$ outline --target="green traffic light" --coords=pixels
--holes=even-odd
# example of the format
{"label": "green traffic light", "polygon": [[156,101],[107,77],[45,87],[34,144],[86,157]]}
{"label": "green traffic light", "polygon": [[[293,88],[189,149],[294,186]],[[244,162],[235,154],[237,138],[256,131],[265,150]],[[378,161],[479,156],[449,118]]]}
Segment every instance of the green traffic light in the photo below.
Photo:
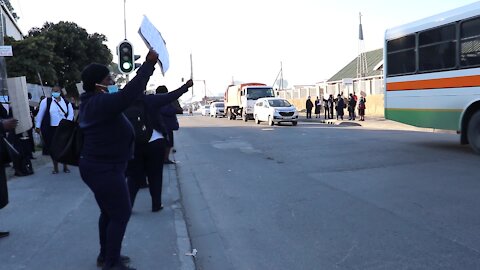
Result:
{"label": "green traffic light", "polygon": [[126,62],[122,64],[122,66],[124,70],[130,70],[132,66],[130,63]]}

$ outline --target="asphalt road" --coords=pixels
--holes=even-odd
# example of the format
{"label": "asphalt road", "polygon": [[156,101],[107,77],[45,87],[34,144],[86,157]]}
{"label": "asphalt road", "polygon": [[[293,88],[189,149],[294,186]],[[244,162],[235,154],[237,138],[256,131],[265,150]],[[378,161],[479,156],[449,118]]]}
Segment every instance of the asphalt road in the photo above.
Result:
{"label": "asphalt road", "polygon": [[185,116],[180,119],[180,128],[175,137],[180,184],[192,246],[198,250],[196,258],[197,269],[214,270],[289,269],[480,269],[480,197],[479,156],[473,154],[468,146],[460,146],[458,135],[449,134],[390,130],[371,130],[361,127],[343,127],[314,123],[299,123],[297,127],[257,125],[239,120],[235,121],[198,116]]}

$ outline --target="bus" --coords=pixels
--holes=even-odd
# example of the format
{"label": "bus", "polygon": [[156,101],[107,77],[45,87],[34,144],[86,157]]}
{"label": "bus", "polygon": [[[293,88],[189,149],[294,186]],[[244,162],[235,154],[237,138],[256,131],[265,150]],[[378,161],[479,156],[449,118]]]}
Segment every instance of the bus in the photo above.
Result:
{"label": "bus", "polygon": [[465,144],[470,144],[474,151],[480,154],[480,1],[472,4],[400,26],[386,30],[385,35],[384,54],[385,118],[399,122],[419,127],[449,130],[453,130],[460,134],[460,143]]}

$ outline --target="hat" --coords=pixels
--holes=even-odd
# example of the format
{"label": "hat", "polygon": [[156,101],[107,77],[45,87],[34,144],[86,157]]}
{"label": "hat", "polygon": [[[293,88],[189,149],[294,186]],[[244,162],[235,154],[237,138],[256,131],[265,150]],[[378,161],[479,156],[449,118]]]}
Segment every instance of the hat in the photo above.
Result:
{"label": "hat", "polygon": [[93,63],[84,68],[82,72],[81,77],[83,84],[83,89],[88,92],[89,91],[94,91],[95,89],[95,84],[100,83],[110,72],[108,68],[104,65],[96,63]]}

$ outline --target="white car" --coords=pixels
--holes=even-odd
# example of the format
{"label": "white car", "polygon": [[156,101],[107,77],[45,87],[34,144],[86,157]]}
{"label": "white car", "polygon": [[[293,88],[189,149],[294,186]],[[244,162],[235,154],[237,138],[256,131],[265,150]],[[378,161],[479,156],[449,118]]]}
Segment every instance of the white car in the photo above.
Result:
{"label": "white car", "polygon": [[201,110],[201,114],[202,116],[206,116],[210,115],[210,105],[202,105],[200,109]]}
{"label": "white car", "polygon": [[298,117],[298,112],[296,108],[286,100],[281,98],[261,98],[256,101],[254,108],[254,115],[255,123],[258,124],[263,121],[266,122],[271,126],[284,122],[291,122],[293,126],[297,125]]}
{"label": "white car", "polygon": [[210,116],[213,117],[223,117],[225,116],[224,103],[225,102],[214,102],[210,104]]}

